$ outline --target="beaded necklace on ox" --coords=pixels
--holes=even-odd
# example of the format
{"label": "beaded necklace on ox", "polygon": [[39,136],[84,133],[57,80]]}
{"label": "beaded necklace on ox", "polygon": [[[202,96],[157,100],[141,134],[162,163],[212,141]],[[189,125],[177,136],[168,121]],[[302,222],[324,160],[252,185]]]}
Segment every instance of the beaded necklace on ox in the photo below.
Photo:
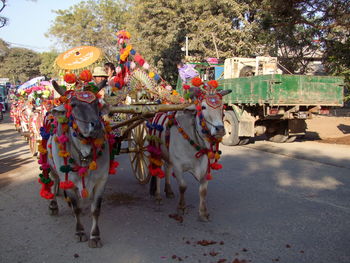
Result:
{"label": "beaded necklace on ox", "polygon": [[205,101],[207,106],[216,109],[223,107],[222,98],[221,94],[214,91],[214,89],[208,90],[210,91],[200,93],[197,99],[194,103],[196,106],[196,110],[198,118],[199,125],[201,128],[200,132],[204,135],[204,139],[210,144],[209,148],[202,147],[194,142],[179,124],[175,117],[175,114],[169,117],[174,120],[167,125],[173,124],[177,126],[178,130],[182,135],[197,151],[195,155],[196,158],[199,158],[206,154],[208,158],[207,176],[206,177],[207,180],[212,180],[211,169],[218,170],[222,168],[222,165],[217,162],[220,158],[221,152],[219,149],[219,143],[221,142],[221,138],[217,138],[211,135],[210,131],[207,124],[214,126],[214,125],[204,118],[202,110],[202,102]]}
{"label": "beaded necklace on ox", "polygon": [[[70,189],[75,187],[74,183],[69,178],[69,173],[74,172],[78,174],[82,181],[82,188],[81,196],[87,198],[89,194],[85,186],[85,176],[87,176],[89,172],[97,169],[97,165],[96,161],[98,156],[102,155],[102,151],[105,146],[105,140],[109,143],[110,154],[112,155],[112,147],[115,142],[114,136],[111,133],[111,128],[108,123],[103,121],[101,117],[99,121],[104,124],[104,136],[97,138],[90,137],[86,138],[82,135],[76,122],[76,118],[73,116],[71,101],[73,97],[74,97],[80,101],[91,104],[97,100],[96,96],[93,92],[87,91],[82,91],[76,92],[70,91],[60,98],[60,102],[63,104],[66,111],[65,115],[55,118],[52,114],[47,116],[43,126],[40,130],[43,139],[41,145],[39,145],[40,158],[39,162],[42,172],[38,181],[42,184],[42,188],[40,192],[41,196],[47,199],[51,199],[55,196],[51,192],[51,187],[53,183],[49,177],[50,167],[48,163],[48,158],[53,159],[52,154],[48,156],[47,148],[52,149],[52,144],[47,144],[50,136],[54,136],[54,140],[58,145],[59,150],[58,155],[63,158],[63,165],[59,167],[60,172],[65,173],[65,181],[61,182],[59,186],[62,189]],[[91,145],[92,151],[92,155],[88,164],[84,163],[88,160],[82,160],[82,158],[78,161],[73,158],[67,148],[67,144],[69,141],[69,128],[73,129],[72,135],[81,141],[81,143]],[[111,174],[115,173],[115,169],[118,165],[111,156],[109,173]],[[99,102],[99,108],[103,107]],[[61,133],[57,134],[60,129]]]}
{"label": "beaded necklace on ox", "polygon": [[[203,148],[203,143],[196,143],[194,139],[189,136],[176,118],[176,113],[168,115],[160,121],[162,113],[158,115],[153,119],[152,123],[147,123],[147,127],[149,128],[149,136],[150,144],[147,149],[150,153],[150,160],[149,171],[152,176],[164,177],[164,173],[161,169],[163,163],[161,160],[161,152],[159,143],[161,140],[161,135],[166,118],[167,122],[165,129],[165,143],[168,149],[169,148],[170,136],[170,129],[172,126],[176,126],[178,131],[186,141],[196,149],[195,157],[199,158],[206,154],[208,160],[208,164],[206,172],[206,180],[212,180],[211,169],[218,170],[222,168],[222,165],[218,163],[221,153],[219,146],[222,136],[216,136],[211,134],[208,124],[215,129],[215,125],[207,120],[203,115],[204,104],[210,108],[209,110],[216,110],[220,109],[220,118],[223,119],[223,108],[222,95],[216,90],[217,86],[217,81],[211,81],[206,85],[198,78],[194,78],[192,84],[196,87],[191,92],[197,100],[194,101],[196,113],[196,122],[198,119],[198,126],[195,124],[195,131],[201,139],[206,141],[209,143],[209,147],[205,146]],[[184,88],[187,92],[187,96],[191,95],[188,91],[190,87],[184,84]],[[198,88],[203,85],[203,89]],[[197,127],[200,126],[200,131]],[[158,137],[156,135],[158,130]],[[222,129],[224,131],[223,126]]]}

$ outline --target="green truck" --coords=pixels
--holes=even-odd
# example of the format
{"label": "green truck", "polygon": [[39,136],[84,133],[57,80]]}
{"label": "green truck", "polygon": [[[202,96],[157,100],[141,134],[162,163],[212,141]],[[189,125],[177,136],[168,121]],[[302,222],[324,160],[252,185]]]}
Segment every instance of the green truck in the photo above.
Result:
{"label": "green truck", "polygon": [[325,114],[329,113],[329,108],[335,106],[343,106],[343,78],[330,76],[314,76],[273,74],[271,75],[265,75],[218,80],[220,88],[232,90],[232,93],[224,97],[225,104],[227,105],[224,118],[224,123],[226,131],[226,135],[223,139],[223,144],[228,145],[236,145],[248,143],[250,138],[265,134],[268,140],[281,143],[294,141],[297,137],[305,134],[306,126],[305,120],[311,118],[313,114]]}
{"label": "green truck", "polygon": [[[196,68],[204,80],[215,78],[219,81],[219,89],[232,90],[230,94],[223,98],[226,106],[224,120],[226,134],[223,139],[222,143],[229,146],[247,144],[251,138],[265,134],[268,140],[281,143],[294,141],[299,136],[305,135],[306,127],[306,119],[312,118],[312,114],[329,114],[329,108],[335,106],[343,106],[343,91],[344,81],[342,77],[303,75],[281,75],[277,67],[277,59],[272,57],[259,57],[255,59],[237,58],[227,59],[224,64],[208,65],[199,64]],[[176,86],[179,91],[182,84],[180,77]]]}

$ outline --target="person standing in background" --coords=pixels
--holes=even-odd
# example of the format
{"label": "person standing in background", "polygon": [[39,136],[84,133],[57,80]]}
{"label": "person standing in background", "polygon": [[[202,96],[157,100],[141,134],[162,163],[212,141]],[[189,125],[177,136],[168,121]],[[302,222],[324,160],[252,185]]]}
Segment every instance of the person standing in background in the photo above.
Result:
{"label": "person standing in background", "polygon": [[111,95],[113,84],[114,86],[114,82],[113,80],[116,74],[116,72],[114,64],[110,62],[108,62],[104,64],[105,73],[106,72],[108,76],[107,81],[108,86],[106,88],[106,93],[107,95]]}

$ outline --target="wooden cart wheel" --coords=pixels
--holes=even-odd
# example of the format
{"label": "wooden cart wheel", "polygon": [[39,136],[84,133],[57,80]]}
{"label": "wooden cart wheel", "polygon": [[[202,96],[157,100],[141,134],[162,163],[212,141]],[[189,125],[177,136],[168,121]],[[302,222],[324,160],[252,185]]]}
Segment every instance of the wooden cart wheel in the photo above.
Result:
{"label": "wooden cart wheel", "polygon": [[143,123],[133,128],[129,133],[128,139],[128,143],[129,155],[132,169],[134,174],[136,178],[140,184],[147,184],[151,177],[148,170],[149,158],[148,160],[149,154],[147,150],[148,141],[146,139],[147,133],[147,129],[145,123]]}

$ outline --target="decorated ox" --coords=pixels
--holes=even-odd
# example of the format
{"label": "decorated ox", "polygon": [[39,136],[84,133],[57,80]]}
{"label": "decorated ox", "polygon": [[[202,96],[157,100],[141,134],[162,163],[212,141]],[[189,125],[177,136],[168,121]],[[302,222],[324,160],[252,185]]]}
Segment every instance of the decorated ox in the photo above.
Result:
{"label": "decorated ox", "polygon": [[[98,90],[104,86],[103,82],[94,92],[88,91],[65,91],[63,87],[59,86],[53,80],[53,85],[55,89],[61,96],[60,101],[63,103],[52,110],[52,114],[48,114],[45,118],[44,125],[41,129],[42,142],[39,147],[41,170],[39,181],[42,185],[40,193],[42,197],[50,200],[49,211],[53,214],[58,214],[58,208],[56,197],[58,191],[58,187],[64,191],[65,199],[72,208],[76,221],[76,230],[75,234],[78,241],[87,241],[87,237],[80,219],[82,203],[91,202],[92,222],[92,226],[89,238],[89,247],[101,247],[100,234],[98,223],[98,219],[100,212],[102,197],[109,173],[114,173],[116,164],[110,156],[111,145],[114,141],[113,136],[109,134],[111,127],[104,123],[101,117],[105,107],[96,95]],[[54,186],[54,193],[51,192],[51,186]],[[50,172],[54,181],[49,177]]]}
{"label": "decorated ox", "polygon": [[29,136],[29,120],[31,115],[33,111],[33,105],[29,102],[24,102],[21,104],[19,116],[20,122],[20,128],[23,136],[24,135],[28,140]]}
{"label": "decorated ox", "polygon": [[[150,163],[149,168],[150,172],[153,176],[151,182],[151,194],[156,194],[156,199],[160,200],[160,178],[166,176],[165,190],[167,197],[172,197],[173,195],[170,185],[170,176],[172,171],[179,185],[180,196],[178,206],[178,212],[183,213],[185,208],[185,200],[184,195],[187,187],[183,175],[184,172],[190,172],[200,182],[199,191],[200,196],[199,209],[199,219],[203,221],[208,221],[209,215],[206,204],[206,200],[208,180],[212,180],[211,169],[217,170],[222,167],[218,162],[221,153],[219,150],[219,143],[225,134],[223,119],[223,107],[222,96],[230,93],[230,90],[221,91],[217,91],[217,81],[209,81],[206,85],[198,78],[194,78],[192,84],[196,87],[192,87],[189,92],[195,104],[189,107],[185,111],[172,114],[158,114],[153,118],[152,123],[148,123],[150,144],[148,147],[150,154]],[[165,176],[161,169],[164,160]],[[187,85],[183,88],[190,89]]]}

